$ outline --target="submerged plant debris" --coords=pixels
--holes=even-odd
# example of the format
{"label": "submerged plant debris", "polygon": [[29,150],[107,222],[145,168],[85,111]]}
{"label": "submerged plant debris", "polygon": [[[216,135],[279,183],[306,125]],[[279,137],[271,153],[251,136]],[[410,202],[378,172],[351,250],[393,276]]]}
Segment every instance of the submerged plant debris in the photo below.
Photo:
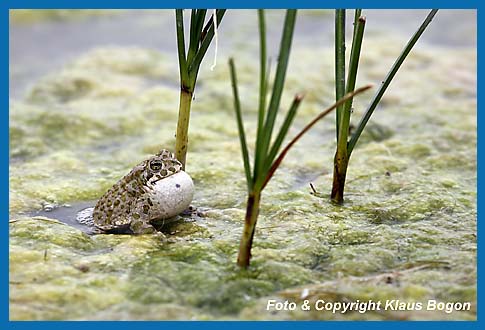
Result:
{"label": "submerged plant debris", "polygon": [[[235,264],[245,209],[246,186],[226,65],[218,65],[213,72],[203,63],[199,89],[193,102],[187,172],[192,176],[196,189],[193,205],[201,211],[196,218],[177,221],[164,229],[166,239],[152,236],[89,235],[55,213],[74,214],[94,201],[138,162],[163,147],[173,149],[178,100],[178,71],[175,48],[165,52],[141,46],[103,46],[84,51],[40,78],[31,81],[23,96],[10,99],[10,279],[10,320],[107,319],[163,320],[168,319],[447,319],[475,320],[476,314],[476,52],[473,35],[471,45],[461,47],[421,41],[407,59],[353,153],[347,178],[348,182],[345,207],[333,206],[329,201],[335,135],[333,118],[326,118],[289,153],[263,195],[251,267],[241,272]],[[282,106],[287,109],[295,92],[307,92],[289,138],[333,100],[333,44],[304,39],[305,30],[296,31],[287,77],[288,98],[283,97]],[[472,302],[470,311],[403,311],[335,314],[315,311],[266,311],[267,299],[283,300],[322,299],[327,301],[382,300]],[[252,59],[257,47],[245,42],[256,29],[256,14],[248,11],[226,13],[248,19],[244,32],[231,25],[229,15],[219,36],[221,41],[232,35],[234,50],[220,45],[218,63],[223,63],[238,50],[239,86],[244,108],[249,110],[245,122],[248,136],[256,135],[257,97],[253,92],[254,77],[258,77],[258,64]],[[371,29],[372,13],[367,14],[369,30],[362,53],[358,84],[379,83],[410,33],[399,34]],[[139,22],[161,20],[173,22],[172,12],[142,14]],[[333,16],[301,11],[299,21],[332,21]],[[353,102],[357,119],[372,93],[368,93]],[[11,62],[11,81],[23,73]],[[60,22],[86,27],[88,17],[74,23]],[[56,211],[37,214],[41,209]]]}

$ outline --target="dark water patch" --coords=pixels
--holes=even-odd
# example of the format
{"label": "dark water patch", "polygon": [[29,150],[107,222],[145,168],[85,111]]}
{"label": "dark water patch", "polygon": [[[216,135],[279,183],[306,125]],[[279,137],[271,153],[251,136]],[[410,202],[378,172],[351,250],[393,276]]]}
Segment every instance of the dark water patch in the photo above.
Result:
{"label": "dark water patch", "polygon": [[58,206],[46,207],[45,205],[43,210],[37,210],[27,214],[30,216],[40,216],[55,219],[61,221],[61,222],[80,230],[85,233],[91,235],[96,233],[94,227],[84,224],[80,223],[77,219],[77,214],[84,209],[95,206],[95,201],[89,201],[85,202],[78,202],[73,204]]}

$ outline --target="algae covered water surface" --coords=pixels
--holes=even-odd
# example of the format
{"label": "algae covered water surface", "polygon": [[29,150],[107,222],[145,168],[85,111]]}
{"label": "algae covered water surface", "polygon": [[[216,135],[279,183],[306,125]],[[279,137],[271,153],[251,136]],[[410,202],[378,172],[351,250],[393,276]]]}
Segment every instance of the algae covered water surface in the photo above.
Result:
{"label": "algae covered water surface", "polygon": [[[347,319],[476,319],[476,20],[475,11],[440,11],[398,74],[354,152],[349,167],[345,206],[339,208],[329,203],[335,137],[333,117],[325,119],[293,148],[264,192],[250,269],[241,272],[235,264],[245,211],[245,181],[234,114],[227,62],[229,55],[236,58],[248,137],[256,136],[258,56],[256,14],[252,11],[229,10],[220,28],[217,66],[211,71],[212,47],[203,63],[192,109],[187,170],[195,182],[197,215],[165,227],[165,240],[155,236],[89,235],[73,221],[77,211],[93,204],[104,192],[135,165],[162,147],[173,150],[178,104],[178,66],[175,46],[174,13],[167,11],[87,11],[12,11],[10,27],[10,260],[10,320],[105,319],[165,320],[170,319]],[[306,96],[290,136],[333,101],[333,11],[299,11],[282,107],[288,108],[294,93],[305,92]],[[367,11],[368,29],[364,42],[357,85],[379,83],[426,11]],[[414,308],[342,312],[268,309],[268,301],[296,303],[299,307],[306,301],[344,302],[393,301],[424,304],[422,309]],[[276,56],[283,11],[268,12],[272,57]],[[469,303],[470,309],[449,311],[425,308],[428,302]],[[358,120],[372,95],[372,91],[354,100],[354,116]],[[395,16],[406,23],[397,28],[393,23]],[[318,192],[310,190],[310,181]]]}

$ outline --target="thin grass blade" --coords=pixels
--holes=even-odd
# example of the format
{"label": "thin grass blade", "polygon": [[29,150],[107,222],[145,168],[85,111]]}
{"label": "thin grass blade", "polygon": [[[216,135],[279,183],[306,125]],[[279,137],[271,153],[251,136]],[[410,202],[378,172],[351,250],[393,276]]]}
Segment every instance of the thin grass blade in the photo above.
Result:
{"label": "thin grass blade", "polygon": [[373,113],[380,101],[387,88],[407,56],[421,36],[434,17],[438,10],[433,8],[418,29],[408,42],[402,52],[396,60],[383,82],[376,93],[356,128],[348,144],[348,155],[350,156],[362,132]]}
{"label": "thin grass blade", "polygon": [[[361,49],[364,32],[365,25],[366,21],[365,17],[358,16],[354,23],[354,32],[353,36],[351,52],[349,66],[349,70],[346,85],[346,93],[352,92],[355,88],[355,86],[357,75]],[[349,110],[352,104],[352,99],[349,99],[345,104]]]}
{"label": "thin grass blade", "polygon": [[303,95],[296,95],[282,125],[280,129],[276,139],[274,142],[266,159],[265,165],[265,169],[269,169],[279,150],[281,146],[296,115],[298,107],[303,99]]}
{"label": "thin grass blade", "polygon": [[195,32],[197,19],[197,11],[199,10],[193,9],[191,11],[190,23],[190,27],[189,44],[187,56],[187,62],[190,63],[192,58],[195,53],[196,49],[195,50],[193,44],[197,45],[197,37]]}
{"label": "thin grass blade", "polygon": [[189,48],[187,56],[187,62],[190,66],[198,49],[200,41],[201,32],[205,18],[206,12],[208,10],[202,9],[197,10],[193,8],[191,12],[190,33],[190,39]]}
{"label": "thin grass blade", "polygon": [[206,15],[207,11],[207,9],[199,9],[198,12],[197,18],[197,22],[195,32],[198,38],[199,43],[201,39],[203,39],[204,36],[202,34],[203,29]]}
{"label": "thin grass blade", "polygon": [[296,18],[297,10],[293,9],[287,10],[286,14],[278,59],[278,63],[271,97],[267,113],[262,141],[257,141],[262,143],[261,150],[263,154],[267,155],[276,117],[279,107],[284,84],[288,63],[291,47],[294,28]]}
{"label": "thin grass blade", "polygon": [[197,9],[191,9],[190,27],[190,36],[191,36],[195,35],[195,29],[197,18]]}
{"label": "thin grass blade", "polygon": [[[214,15],[211,15],[211,17],[206,24],[203,29],[201,33],[201,40],[203,40],[207,34],[210,28],[211,28],[213,24],[213,20],[212,16]],[[217,13],[217,10],[216,11]]]}
{"label": "thin grass blade", "polygon": [[263,138],[263,130],[265,114],[268,82],[268,73],[266,66],[267,62],[266,41],[266,31],[264,10],[260,9],[258,12],[258,19],[260,42],[260,92],[259,96],[258,119],[257,135],[256,142],[255,153],[254,172],[253,177],[257,178],[262,170],[265,156],[261,149],[262,144],[260,142]]}
{"label": "thin grass blade", "polygon": [[234,98],[234,103],[239,134],[242,153],[245,171],[248,189],[248,193],[252,191],[253,183],[251,176],[251,170],[249,160],[247,144],[246,140],[244,127],[242,118],[240,102],[238,91],[237,83],[237,79],[234,62],[232,58],[229,61],[231,80],[233,90]]}
{"label": "thin grass blade", "polygon": [[362,13],[362,9],[355,9],[354,14],[354,29],[353,34],[354,36],[356,32],[356,28],[355,27],[357,23],[359,18],[361,17]]}
{"label": "thin grass blade", "polygon": [[[206,33],[201,33],[203,38],[201,42],[200,46],[193,60],[190,64],[189,70],[196,79],[200,65],[214,36],[214,29],[213,20],[211,19],[207,22],[206,28],[208,28]],[[216,11],[217,25],[219,26],[226,11],[225,9],[218,9]]]}
{"label": "thin grass blade", "polygon": [[179,63],[179,67],[182,89],[186,86],[182,86],[188,82],[188,70],[185,52],[184,26],[183,17],[183,9],[176,9],[176,18],[177,40],[178,53]]}

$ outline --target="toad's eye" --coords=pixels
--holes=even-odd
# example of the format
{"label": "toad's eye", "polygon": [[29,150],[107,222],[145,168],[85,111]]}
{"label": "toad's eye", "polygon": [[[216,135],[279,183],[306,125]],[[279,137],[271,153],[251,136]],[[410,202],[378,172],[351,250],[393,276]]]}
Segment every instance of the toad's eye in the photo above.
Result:
{"label": "toad's eye", "polygon": [[154,171],[157,171],[161,169],[163,164],[162,163],[160,160],[154,160],[150,162],[150,169]]}

